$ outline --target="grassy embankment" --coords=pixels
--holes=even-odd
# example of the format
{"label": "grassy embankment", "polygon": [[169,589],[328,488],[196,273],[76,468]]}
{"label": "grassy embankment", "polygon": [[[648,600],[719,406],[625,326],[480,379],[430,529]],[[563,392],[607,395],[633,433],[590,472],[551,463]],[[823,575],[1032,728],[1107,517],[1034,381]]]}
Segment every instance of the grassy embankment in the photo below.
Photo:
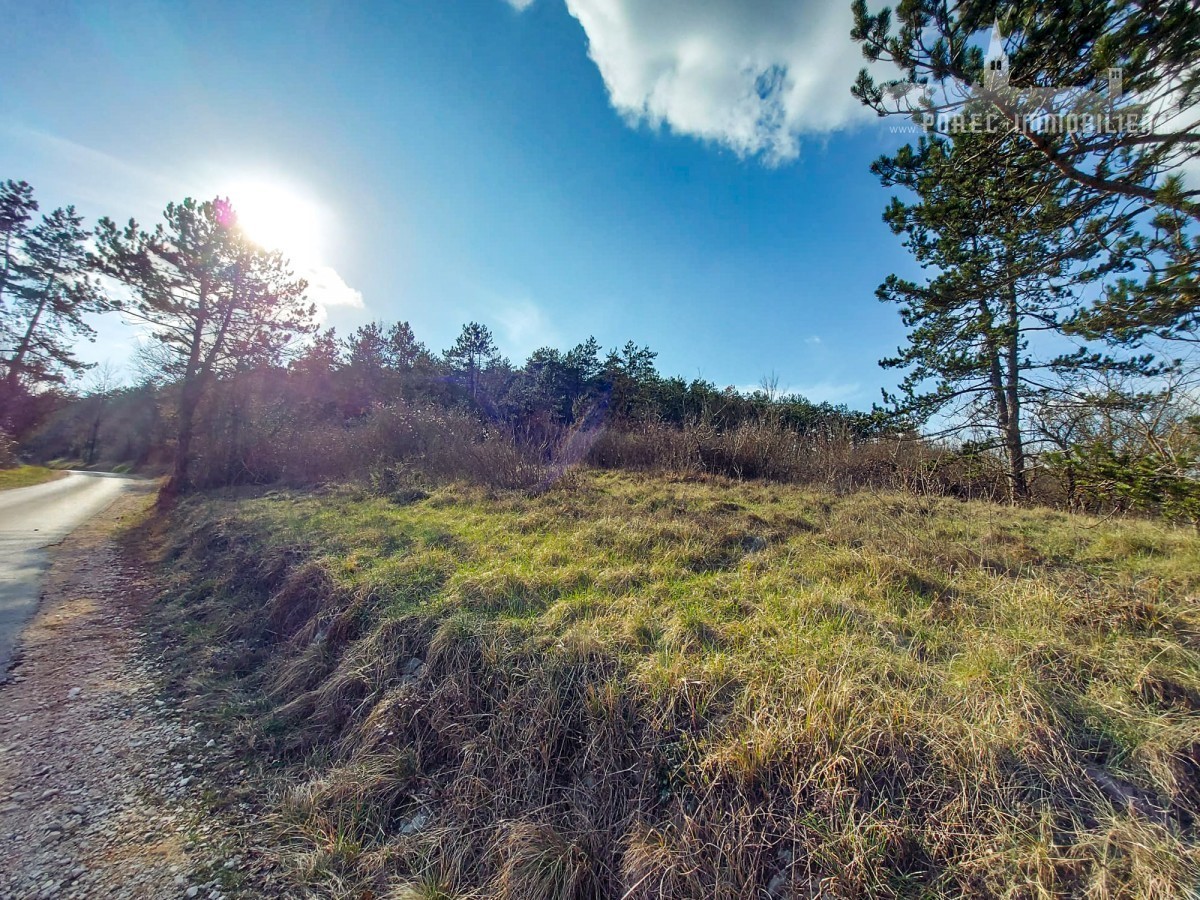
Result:
{"label": "grassy embankment", "polygon": [[47,482],[64,476],[63,472],[39,466],[24,465],[6,469],[0,469],[0,490],[25,487]]}
{"label": "grassy embankment", "polygon": [[173,639],[190,652],[189,665],[258,700],[228,707],[252,742],[296,780],[277,810],[300,874],[316,893],[351,897],[356,887],[414,897],[586,898],[881,896],[1187,896],[1200,879],[1196,818],[1200,805],[1200,537],[1173,527],[891,494],[835,495],[802,488],[584,473],[536,498],[455,486],[384,500],[347,491],[201,500],[179,510],[170,558],[182,576],[163,609]]}

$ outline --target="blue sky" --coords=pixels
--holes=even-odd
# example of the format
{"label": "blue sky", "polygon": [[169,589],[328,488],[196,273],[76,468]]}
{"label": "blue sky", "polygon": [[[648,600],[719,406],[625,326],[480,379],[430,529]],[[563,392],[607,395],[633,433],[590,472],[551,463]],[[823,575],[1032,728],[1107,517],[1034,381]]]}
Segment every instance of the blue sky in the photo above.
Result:
{"label": "blue sky", "polygon": [[[785,386],[819,399],[868,407],[896,377],[876,364],[903,339],[897,311],[876,301],[873,291],[889,272],[912,273],[912,263],[880,218],[889,195],[868,171],[870,162],[897,142],[888,127],[860,111],[848,90],[862,59],[848,38],[849,14],[839,1],[758,0],[411,0],[384,4],[322,2],[253,3],[55,2],[10,6],[0,40],[7,75],[0,84],[0,177],[30,180],[45,208],[73,201],[86,215],[153,222],[167,200],[268,184],[302,200],[314,223],[297,267],[312,274],[329,323],[345,333],[364,321],[406,319],[433,349],[446,348],[467,319],[487,323],[514,362],[539,345],[570,346],[592,334],[608,347],[633,339],[657,350],[662,371],[744,388],[773,370]],[[122,362],[129,356],[130,332],[110,320],[85,356]]]}

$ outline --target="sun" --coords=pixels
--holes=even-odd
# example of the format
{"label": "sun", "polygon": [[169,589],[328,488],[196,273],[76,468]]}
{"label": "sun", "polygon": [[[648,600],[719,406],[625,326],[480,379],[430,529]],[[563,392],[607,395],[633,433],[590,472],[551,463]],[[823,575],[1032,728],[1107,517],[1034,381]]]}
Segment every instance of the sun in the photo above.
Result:
{"label": "sun", "polygon": [[228,197],[236,214],[238,225],[251,240],[267,249],[280,251],[294,263],[314,263],[320,255],[321,219],[319,206],[299,191],[279,183],[265,180],[244,180],[231,185],[221,194]]}

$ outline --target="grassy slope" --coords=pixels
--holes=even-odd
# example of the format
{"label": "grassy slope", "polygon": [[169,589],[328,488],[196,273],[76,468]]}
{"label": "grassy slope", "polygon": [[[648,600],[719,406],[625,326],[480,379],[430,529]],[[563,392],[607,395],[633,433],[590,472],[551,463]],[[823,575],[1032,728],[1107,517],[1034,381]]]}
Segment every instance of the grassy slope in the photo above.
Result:
{"label": "grassy slope", "polygon": [[50,481],[62,477],[64,473],[38,466],[24,465],[9,469],[0,469],[0,490],[30,486]]}
{"label": "grassy slope", "polygon": [[836,496],[799,488],[583,474],[536,499],[453,487],[400,502],[341,493],[213,500],[185,509],[180,566],[212,576],[177,593],[190,618],[175,632],[252,686],[270,688],[253,727],[312,776],[283,805],[284,822],[307,840],[306,877],[330,891],[416,872],[456,897],[475,890],[506,897],[706,897],[923,894],[1178,896],[1200,879],[1194,817],[1200,812],[1200,538],[1170,527],[895,495]]}

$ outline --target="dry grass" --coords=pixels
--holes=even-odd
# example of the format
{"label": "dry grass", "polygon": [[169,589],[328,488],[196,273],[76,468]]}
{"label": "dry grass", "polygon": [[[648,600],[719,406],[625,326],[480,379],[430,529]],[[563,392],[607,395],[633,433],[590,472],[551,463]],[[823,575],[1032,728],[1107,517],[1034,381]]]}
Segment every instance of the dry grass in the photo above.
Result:
{"label": "dry grass", "polygon": [[286,763],[292,785],[278,808],[304,890],[318,896],[589,898],[960,896],[1185,897],[1200,883],[1196,830],[1200,801],[1200,540],[1193,532],[1142,521],[1118,521],[903,494],[839,494],[787,486],[583,472],[534,497],[451,486],[399,502],[348,491],[311,495],[283,492],[195,501],[179,511],[172,559],[183,575],[162,616],[177,647],[261,699],[245,713],[247,741]]}

